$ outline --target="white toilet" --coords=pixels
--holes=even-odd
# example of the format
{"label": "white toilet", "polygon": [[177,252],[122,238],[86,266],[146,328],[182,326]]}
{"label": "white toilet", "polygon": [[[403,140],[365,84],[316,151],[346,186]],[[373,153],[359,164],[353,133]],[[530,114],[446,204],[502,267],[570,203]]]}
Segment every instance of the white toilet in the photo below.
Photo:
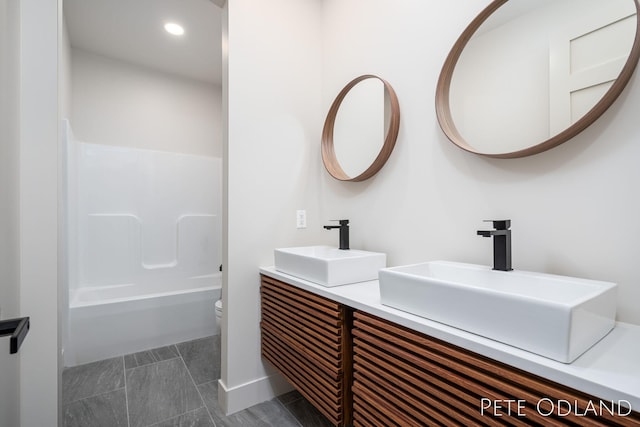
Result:
{"label": "white toilet", "polygon": [[223,304],[222,299],[220,299],[215,302],[215,307],[216,327],[216,334],[220,334],[220,328],[223,310]]}

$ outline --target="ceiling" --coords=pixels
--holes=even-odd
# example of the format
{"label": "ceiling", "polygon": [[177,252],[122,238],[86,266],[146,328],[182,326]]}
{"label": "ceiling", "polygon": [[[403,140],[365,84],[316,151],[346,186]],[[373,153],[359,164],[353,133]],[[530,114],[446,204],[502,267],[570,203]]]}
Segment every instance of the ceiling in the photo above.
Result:
{"label": "ceiling", "polygon": [[[215,84],[221,84],[222,64],[221,31],[221,6],[225,0],[64,0],[64,13],[69,35],[71,46],[106,56],[188,78]],[[170,36],[163,27],[168,20],[181,24],[186,29],[183,37]]]}

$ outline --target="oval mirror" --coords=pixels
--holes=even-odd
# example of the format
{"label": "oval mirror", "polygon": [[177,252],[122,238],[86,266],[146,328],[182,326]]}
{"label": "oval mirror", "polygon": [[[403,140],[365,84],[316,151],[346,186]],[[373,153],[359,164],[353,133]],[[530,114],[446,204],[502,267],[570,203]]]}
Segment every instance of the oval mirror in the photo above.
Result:
{"label": "oval mirror", "polygon": [[640,7],[637,0],[495,0],[477,16],[461,35],[448,55],[439,78],[436,94],[436,112],[440,126],[449,139],[460,148],[473,153],[496,158],[517,158],[539,153],[565,142],[593,123],[617,98],[629,80],[637,64],[640,53],[639,12]]}
{"label": "oval mirror", "polygon": [[325,121],[322,136],[322,157],[326,170],[336,179],[344,181],[363,181],[376,174],[386,162],[395,145],[399,129],[400,117],[399,103],[394,90],[388,82],[374,75],[363,75],[351,81],[345,86],[332,103]]}

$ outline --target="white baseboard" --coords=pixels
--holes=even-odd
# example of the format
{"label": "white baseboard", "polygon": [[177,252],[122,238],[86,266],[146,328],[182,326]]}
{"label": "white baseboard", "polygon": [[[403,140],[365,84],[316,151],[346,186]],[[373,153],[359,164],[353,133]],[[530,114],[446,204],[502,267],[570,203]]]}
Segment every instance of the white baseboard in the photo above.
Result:
{"label": "white baseboard", "polygon": [[226,415],[229,415],[252,406],[271,399],[294,389],[280,374],[275,374],[267,376],[230,388],[226,386],[222,379],[218,380],[218,394],[220,407],[224,411]]}

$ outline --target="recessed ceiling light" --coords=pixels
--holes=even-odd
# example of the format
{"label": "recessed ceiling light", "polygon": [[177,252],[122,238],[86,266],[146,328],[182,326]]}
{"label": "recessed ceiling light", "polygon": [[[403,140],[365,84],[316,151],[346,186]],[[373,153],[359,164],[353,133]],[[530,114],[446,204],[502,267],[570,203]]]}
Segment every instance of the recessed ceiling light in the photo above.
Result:
{"label": "recessed ceiling light", "polygon": [[169,22],[164,25],[165,30],[169,33],[173,35],[180,36],[184,34],[184,28],[180,25],[175,23]]}

